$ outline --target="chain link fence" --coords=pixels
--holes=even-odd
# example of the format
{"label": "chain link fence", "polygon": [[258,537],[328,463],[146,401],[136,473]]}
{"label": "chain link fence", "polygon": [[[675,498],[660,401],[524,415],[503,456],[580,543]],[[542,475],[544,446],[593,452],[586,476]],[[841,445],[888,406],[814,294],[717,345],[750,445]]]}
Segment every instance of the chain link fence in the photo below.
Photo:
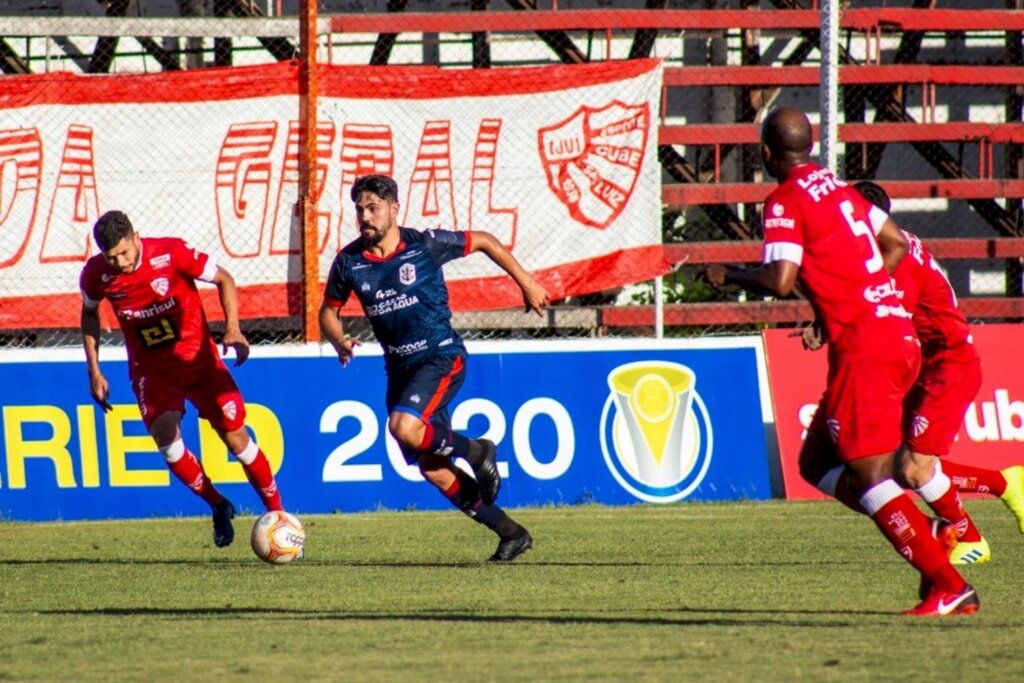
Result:
{"label": "chain link fence", "polygon": [[[653,335],[656,318],[653,276],[663,274],[665,335],[730,334],[801,322],[807,307],[742,300],[738,291],[714,291],[698,278],[705,260],[758,260],[759,203],[770,188],[760,170],[757,123],[769,106],[796,106],[820,122],[817,9],[795,2],[645,2],[651,13],[653,29],[636,24],[637,2],[537,2],[470,2],[413,2],[322,3],[317,144],[322,279],[335,250],[353,236],[347,191],[356,176],[369,171],[394,174],[404,192],[402,223],[423,228],[485,229],[499,235],[528,268],[539,272],[560,300],[547,317],[532,319],[513,307],[515,291],[479,255],[448,266],[456,324],[469,339]],[[73,16],[56,18],[13,5],[0,40],[3,91],[0,100],[0,337],[7,346],[78,344],[77,275],[91,251],[90,225],[102,210],[121,207],[135,220],[142,234],[178,234],[217,257],[242,284],[243,328],[255,343],[302,340],[301,227],[294,206],[298,191],[297,22],[262,16],[295,13],[295,2],[202,4],[202,13],[237,19],[119,23],[117,39]],[[845,2],[840,34],[839,173],[848,179],[875,179],[893,196],[893,216],[933,247],[972,319],[1004,320],[1021,318],[1022,85],[1022,35],[1005,2],[907,2]],[[88,7],[117,21],[201,11],[166,3],[116,0]],[[596,177],[626,193],[625,209],[594,191]],[[660,85],[652,94],[643,69],[623,66],[652,56],[662,61],[650,72]],[[648,127],[620,128],[642,103],[648,106]],[[500,15],[485,32],[462,22],[488,12]],[[372,338],[355,307],[348,328]],[[603,129],[606,137],[590,139],[574,129]],[[212,291],[206,291],[208,313],[220,311]],[[418,31],[411,11],[432,16]],[[646,249],[656,242],[668,246],[665,258]],[[628,149],[641,149],[643,164],[629,162]],[[583,156],[570,148],[576,139],[587,145]],[[928,12],[927,8],[973,10],[956,13]],[[915,8],[913,22],[898,12]]]}

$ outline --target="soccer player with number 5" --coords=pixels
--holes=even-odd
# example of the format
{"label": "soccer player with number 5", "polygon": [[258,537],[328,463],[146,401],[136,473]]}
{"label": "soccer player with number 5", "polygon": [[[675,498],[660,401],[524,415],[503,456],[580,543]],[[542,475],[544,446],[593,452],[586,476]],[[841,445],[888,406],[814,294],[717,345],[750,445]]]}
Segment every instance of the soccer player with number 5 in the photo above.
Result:
{"label": "soccer player with number 5", "polygon": [[267,510],[281,510],[281,500],[269,463],[245,427],[245,403],[213,340],[195,282],[201,280],[216,285],[225,317],[224,352],[230,347],[235,350],[237,367],[249,357],[249,344],[239,328],[237,294],[233,277],[210,257],[177,238],[141,238],[124,212],[110,210],[98,219],[92,232],[101,252],[88,260],[79,278],[83,298],[81,328],[92,397],[107,412],[113,409],[109,402],[109,385],[99,366],[100,327],[99,304],[105,298],[110,302],[123,333],[127,350],[129,377],[145,424],[173,474],[212,507],[214,545],[222,548],[234,539],[234,506],[211,483],[197,457],[185,447],[179,426],[188,399],[196,408],[200,417],[206,419],[241,465]]}
{"label": "soccer player with number 5", "polygon": [[858,489],[860,504],[898,553],[919,571],[929,591],[921,603],[906,613],[914,615],[968,614],[976,612],[980,604],[976,593],[950,563],[947,548],[932,534],[931,523],[896,481],[896,452],[902,447],[903,398],[916,380],[922,352],[909,314],[901,303],[890,275],[909,248],[906,238],[889,217],[829,171],[811,162],[812,128],[806,116],[796,109],[780,108],[769,113],[761,127],[761,154],[766,171],[780,183],[765,201],[763,213],[764,243],[762,265],[753,269],[713,264],[704,271],[711,285],[733,283],[757,293],[788,296],[799,280],[829,340],[828,381],[814,426],[828,432],[807,437],[831,439]]}
{"label": "soccer player with number 5", "polygon": [[[967,319],[959,309],[956,296],[940,265],[916,235],[903,231],[911,249],[892,274],[904,307],[913,314],[913,323],[922,346],[922,370],[904,402],[905,448],[897,462],[902,484],[916,491],[938,516],[952,525],[953,537],[940,525],[937,530],[947,543],[955,544],[950,555],[952,564],[986,563],[991,557],[990,548],[963,505],[958,491],[983,492],[999,497],[1017,519],[1018,527],[1024,534],[1024,469],[1020,464],[1001,471],[961,464],[947,459],[968,408],[982,384],[982,366]],[[827,440],[807,441],[801,451],[800,470],[805,480],[855,510],[862,513],[855,493],[849,486],[847,472]],[[859,181],[854,188],[888,215],[892,204],[884,188],[870,181]],[[804,347],[815,350],[826,342],[815,324],[804,332]],[[821,435],[822,429],[808,431]]]}

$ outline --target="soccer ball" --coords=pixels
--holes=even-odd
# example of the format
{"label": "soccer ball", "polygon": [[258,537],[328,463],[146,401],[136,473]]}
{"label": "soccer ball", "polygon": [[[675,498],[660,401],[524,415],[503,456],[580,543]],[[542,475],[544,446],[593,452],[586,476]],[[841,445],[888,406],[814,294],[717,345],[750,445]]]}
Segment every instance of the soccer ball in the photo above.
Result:
{"label": "soccer ball", "polygon": [[284,564],[302,558],[305,538],[304,526],[296,516],[283,511],[269,511],[259,518],[253,526],[251,537],[251,545],[254,552],[263,561],[273,564]]}

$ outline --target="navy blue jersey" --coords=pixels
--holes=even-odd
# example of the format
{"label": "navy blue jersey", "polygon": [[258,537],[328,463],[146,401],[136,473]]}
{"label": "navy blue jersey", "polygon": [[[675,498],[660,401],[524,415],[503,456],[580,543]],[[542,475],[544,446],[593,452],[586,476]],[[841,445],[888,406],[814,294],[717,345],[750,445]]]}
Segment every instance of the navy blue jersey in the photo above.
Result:
{"label": "navy blue jersey", "polygon": [[350,243],[339,252],[330,269],[325,294],[327,305],[340,307],[355,292],[385,353],[386,368],[409,367],[431,356],[465,353],[462,339],[451,326],[451,313],[442,266],[449,261],[467,255],[471,246],[469,233],[440,230],[420,231],[400,226],[400,243],[397,250],[383,259],[366,252],[360,239]]}

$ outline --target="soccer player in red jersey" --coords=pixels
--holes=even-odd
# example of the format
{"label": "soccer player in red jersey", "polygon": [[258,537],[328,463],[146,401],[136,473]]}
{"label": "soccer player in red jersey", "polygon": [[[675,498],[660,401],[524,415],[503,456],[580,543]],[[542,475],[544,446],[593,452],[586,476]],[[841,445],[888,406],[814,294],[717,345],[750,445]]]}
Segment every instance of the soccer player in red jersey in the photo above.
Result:
{"label": "soccer player in red jersey", "polygon": [[[891,274],[905,306],[913,315],[913,323],[922,347],[922,369],[904,404],[905,449],[901,454],[898,465],[901,482],[918,493],[939,516],[954,525],[957,544],[950,553],[953,564],[985,563],[991,556],[990,548],[963,507],[957,490],[984,491],[1000,497],[1017,519],[1019,528],[1024,529],[1024,467],[1017,466],[998,471],[962,465],[941,457],[948,455],[967,409],[981,385],[981,360],[974,346],[968,322],[958,307],[955,293],[938,263],[916,235],[903,231],[910,247],[908,254]],[[836,497],[853,509],[863,512],[849,489],[844,466],[828,455],[828,444],[822,443],[818,447],[802,450],[801,472],[805,479],[826,493]],[[863,196],[888,215],[892,203],[882,187],[868,180],[854,186]],[[813,326],[805,337],[805,346],[814,350],[824,341],[815,335]]]}
{"label": "soccer player in red jersey", "polygon": [[920,349],[909,314],[901,304],[889,274],[909,248],[896,223],[829,171],[811,162],[812,128],[808,118],[799,110],[784,108],[772,111],[763,121],[761,152],[766,171],[780,183],[764,202],[763,219],[765,242],[761,267],[745,268],[713,264],[704,271],[712,285],[733,283],[755,292],[784,296],[792,293],[798,280],[821,320],[830,341],[828,379],[817,425],[828,432],[859,490],[859,502],[894,548],[919,571],[930,589],[925,599],[908,614],[937,615],[977,612],[979,602],[976,592],[950,564],[946,549],[932,534],[930,522],[895,480],[896,454],[902,443],[902,402],[920,367]]}
{"label": "soccer player in red jersey", "polygon": [[79,278],[83,300],[81,326],[92,397],[106,411],[110,411],[108,382],[99,366],[100,326],[98,307],[104,298],[110,302],[125,338],[131,383],[145,424],[173,474],[212,507],[215,546],[223,547],[232,543],[234,507],[211,483],[197,458],[184,445],[179,425],[188,399],[211,425],[240,463],[267,510],[282,510],[280,495],[266,457],[245,429],[245,403],[213,340],[195,283],[197,279],[216,284],[225,316],[224,349],[234,348],[238,366],[249,356],[248,342],[239,329],[236,287],[233,278],[210,257],[177,238],[141,238],[124,212],[108,211],[94,225],[94,238],[101,252],[88,260]]}

